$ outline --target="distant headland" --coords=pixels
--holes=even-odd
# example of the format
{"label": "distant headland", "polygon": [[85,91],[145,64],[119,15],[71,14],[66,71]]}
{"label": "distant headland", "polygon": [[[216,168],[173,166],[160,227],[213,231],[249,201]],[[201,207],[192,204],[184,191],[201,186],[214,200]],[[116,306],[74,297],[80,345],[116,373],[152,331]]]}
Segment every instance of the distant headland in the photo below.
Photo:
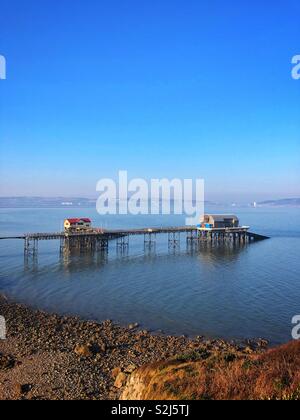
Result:
{"label": "distant headland", "polygon": [[[24,196],[12,196],[10,197],[0,197],[0,208],[95,208],[97,200],[96,198],[80,197],[66,197],[62,196],[52,197]],[[231,207],[300,207],[300,198],[285,198],[283,199],[279,199],[269,200],[252,203],[242,203],[237,202],[233,204],[232,202],[219,202],[207,201],[204,203],[208,206]]]}

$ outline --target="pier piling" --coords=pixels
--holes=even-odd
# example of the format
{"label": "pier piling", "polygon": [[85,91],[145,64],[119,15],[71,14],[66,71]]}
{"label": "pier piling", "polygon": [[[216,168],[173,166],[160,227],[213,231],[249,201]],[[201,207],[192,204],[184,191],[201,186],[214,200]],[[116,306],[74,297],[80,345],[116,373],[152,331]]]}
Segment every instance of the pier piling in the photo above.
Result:
{"label": "pier piling", "polygon": [[60,254],[69,253],[73,250],[80,252],[99,252],[108,250],[110,240],[116,240],[117,251],[129,250],[129,237],[143,235],[144,237],[144,249],[155,248],[157,234],[168,235],[168,248],[179,249],[181,240],[181,232],[186,234],[187,249],[199,247],[199,244],[207,243],[214,244],[238,244],[242,245],[250,243],[265,240],[269,237],[249,232],[247,228],[227,228],[199,229],[194,226],[185,226],[183,227],[165,227],[149,229],[107,230],[94,229],[86,231],[78,232],[38,233],[26,234],[22,236],[12,237],[0,237],[0,240],[9,239],[20,239],[24,240],[24,253],[27,258],[31,256],[36,258],[38,254],[39,241],[58,240],[60,244]]}

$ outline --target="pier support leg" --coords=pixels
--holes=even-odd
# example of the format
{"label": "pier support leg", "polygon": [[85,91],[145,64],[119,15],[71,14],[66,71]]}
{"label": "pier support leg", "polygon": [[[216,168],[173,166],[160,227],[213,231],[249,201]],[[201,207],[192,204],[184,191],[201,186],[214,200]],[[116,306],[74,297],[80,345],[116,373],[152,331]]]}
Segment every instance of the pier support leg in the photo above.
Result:
{"label": "pier support leg", "polygon": [[187,237],[186,239],[188,244],[194,243],[195,242],[201,239],[201,233],[203,233],[198,231],[198,230],[191,230],[191,231],[187,233]]}
{"label": "pier support leg", "polygon": [[187,251],[189,252],[198,250],[199,247],[201,242],[203,241],[204,235],[203,237],[204,232],[200,231],[195,229],[187,233],[186,241],[187,245]]}
{"label": "pier support leg", "polygon": [[129,247],[129,236],[124,235],[124,236],[119,237],[117,240],[117,249],[125,249]]}
{"label": "pier support leg", "polygon": [[144,234],[144,249],[147,250],[152,249],[156,247],[156,233],[149,232]]}
{"label": "pier support leg", "polygon": [[168,243],[169,249],[173,249],[180,248],[180,232],[170,232],[172,233],[168,233]]}
{"label": "pier support leg", "polygon": [[39,239],[26,237],[24,243],[24,254],[29,255],[27,256],[32,255],[36,256],[38,253],[38,240]]}
{"label": "pier support leg", "polygon": [[38,239],[35,238],[25,237],[24,244],[24,263],[25,269],[33,269],[37,267],[38,261]]}
{"label": "pier support leg", "polygon": [[96,251],[100,251],[107,250],[108,248],[108,239],[97,239],[96,242]]}
{"label": "pier support leg", "polygon": [[116,244],[117,251],[117,255],[123,257],[128,255],[129,251],[129,236],[124,236],[117,238],[117,246]]}
{"label": "pier support leg", "polygon": [[66,248],[67,241],[66,237],[61,237],[60,240],[60,255],[61,257],[64,253]]}

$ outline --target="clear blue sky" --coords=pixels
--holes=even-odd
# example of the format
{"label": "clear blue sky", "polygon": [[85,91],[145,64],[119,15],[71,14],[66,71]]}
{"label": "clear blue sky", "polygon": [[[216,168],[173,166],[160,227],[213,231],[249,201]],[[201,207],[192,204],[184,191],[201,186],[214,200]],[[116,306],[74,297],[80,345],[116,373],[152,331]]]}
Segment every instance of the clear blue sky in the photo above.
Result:
{"label": "clear blue sky", "polygon": [[7,81],[0,80],[0,195],[56,195],[60,194],[94,196],[97,179],[104,177],[115,177],[119,169],[128,169],[130,177],[205,177],[207,198],[252,199],[300,196],[300,82],[291,78],[291,58],[300,52],[300,4],[298,0],[250,1],[108,0],[42,0],[1,0],[0,17],[0,53],[7,59]]}

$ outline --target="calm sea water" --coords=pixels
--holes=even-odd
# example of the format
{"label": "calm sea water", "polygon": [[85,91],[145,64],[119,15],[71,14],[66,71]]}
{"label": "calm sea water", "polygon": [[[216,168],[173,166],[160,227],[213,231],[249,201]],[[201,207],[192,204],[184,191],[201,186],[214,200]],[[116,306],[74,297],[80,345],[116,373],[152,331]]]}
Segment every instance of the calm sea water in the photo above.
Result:
{"label": "calm sea water", "polygon": [[[201,335],[231,339],[265,337],[275,344],[291,340],[291,318],[300,312],[300,209],[286,208],[269,209],[265,208],[251,209],[235,209],[243,224],[251,225],[251,231],[271,236],[270,240],[235,248],[223,247],[203,247],[197,252],[187,251],[185,237],[183,236],[180,250],[169,251],[166,238],[159,238],[154,252],[144,251],[143,237],[131,239],[129,254],[117,254],[115,243],[111,242],[108,255],[76,255],[60,258],[58,241],[40,243],[38,263],[24,264],[23,241],[0,241],[0,292],[16,300],[44,310],[66,314],[78,315],[84,318],[99,320],[111,319],[122,324],[137,322],[143,327],[153,330],[161,330],[169,334]],[[145,227],[184,225],[184,219],[177,216],[129,216],[101,217],[92,209],[71,210],[63,209],[0,209],[0,236],[12,235],[28,232],[60,231],[64,217],[84,216],[93,218],[94,225],[112,228]],[[207,211],[221,212],[225,209],[207,209]]]}

